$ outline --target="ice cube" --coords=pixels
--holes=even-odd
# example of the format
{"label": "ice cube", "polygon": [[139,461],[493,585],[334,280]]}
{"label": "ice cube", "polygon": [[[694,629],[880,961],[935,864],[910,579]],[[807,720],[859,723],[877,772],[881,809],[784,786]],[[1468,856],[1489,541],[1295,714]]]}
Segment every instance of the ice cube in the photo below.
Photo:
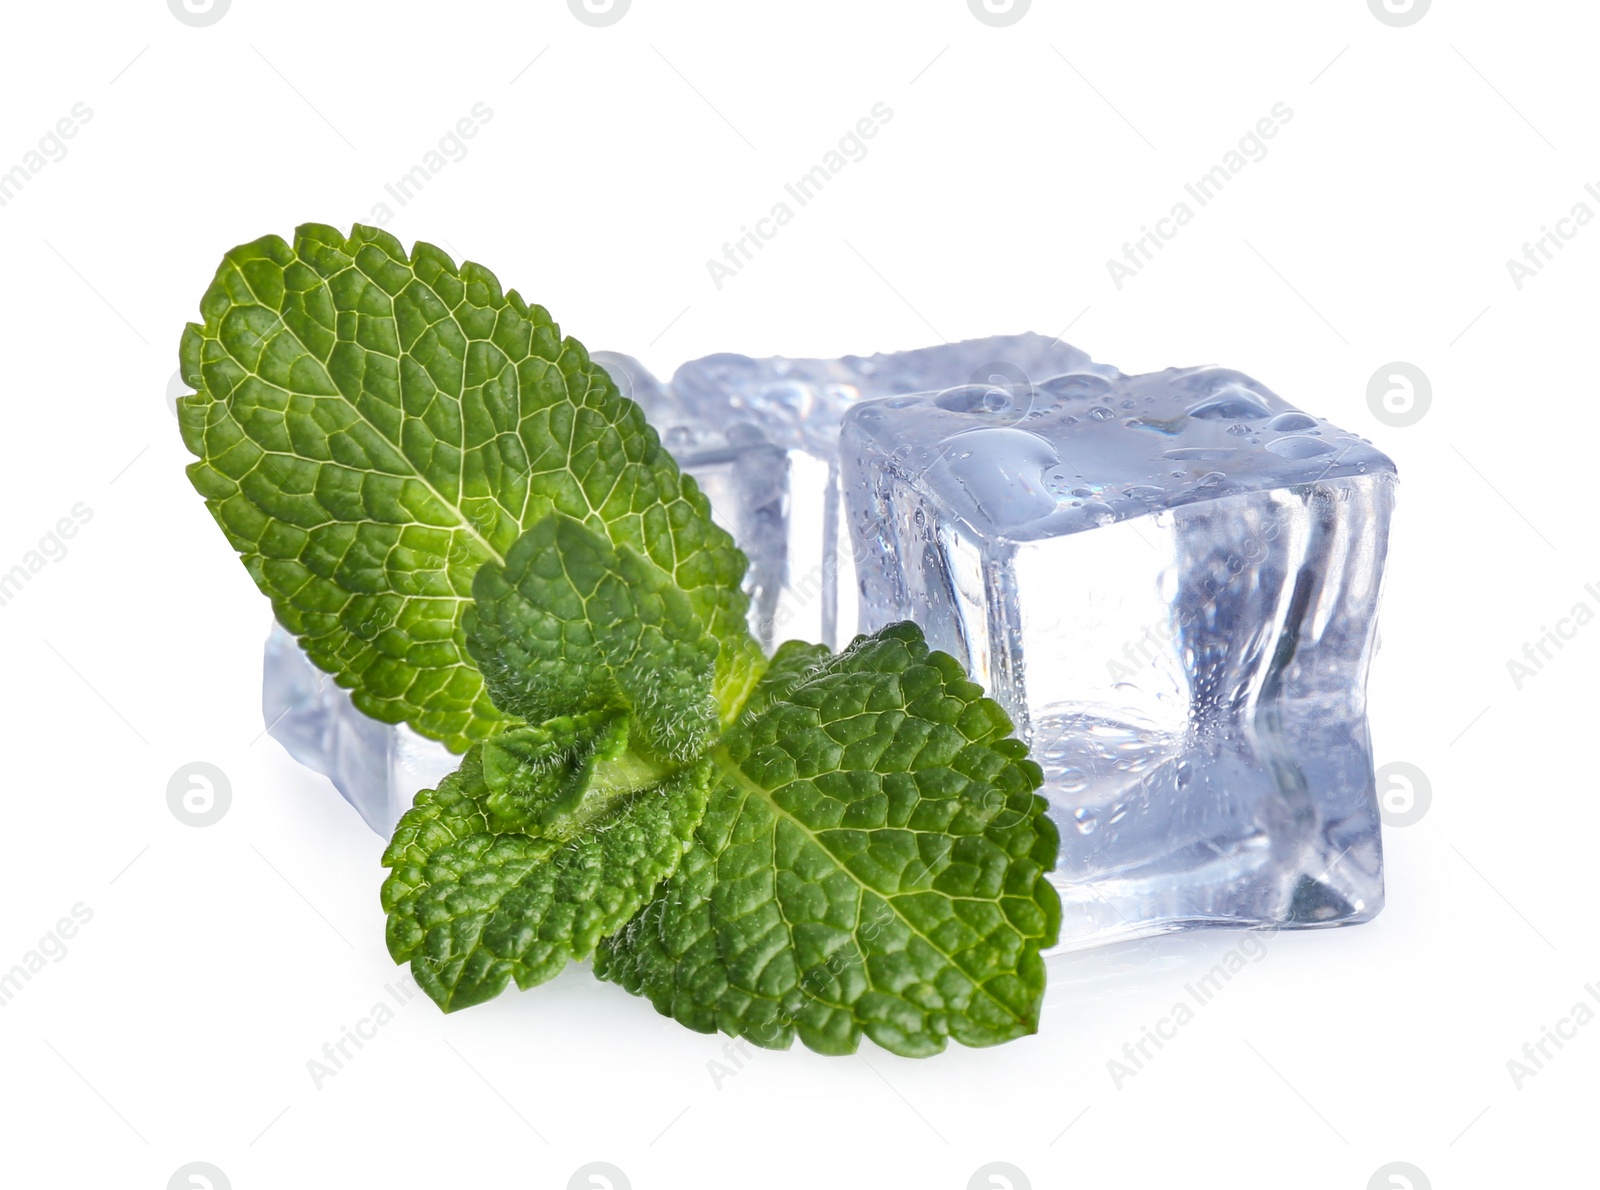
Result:
{"label": "ice cube", "polygon": [[1082,367],[1026,384],[967,387],[857,405],[845,419],[842,445],[844,494],[860,567],[862,631],[912,618],[1006,707],[1046,772],[1046,793],[1064,841],[1056,881],[1063,898],[1065,949],[1196,925],[1333,925],[1366,921],[1383,905],[1382,858],[1364,695],[1396,476],[1392,462],[1367,442],[1293,407],[1245,374],[1211,367],[1132,376]]}
{"label": "ice cube", "polygon": [[311,662],[292,635],[275,622],[266,643],[263,679],[263,712],[268,731],[299,763],[325,775],[375,832],[387,838],[420,789],[430,788],[459,765],[460,758],[406,726],[380,723],[356,709],[348,693]]}

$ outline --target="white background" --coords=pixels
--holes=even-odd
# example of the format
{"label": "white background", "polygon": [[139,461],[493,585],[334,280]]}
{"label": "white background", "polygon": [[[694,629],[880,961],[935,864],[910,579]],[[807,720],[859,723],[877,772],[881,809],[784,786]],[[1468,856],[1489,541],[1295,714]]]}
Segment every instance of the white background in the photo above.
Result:
{"label": "white background", "polygon": [[[94,917],[0,1012],[0,1184],[161,1189],[185,1162],[211,1161],[235,1187],[563,1186],[586,1161],[613,1162],[634,1187],[963,1187],[985,1161],[1011,1162],[1034,1187],[1362,1187],[1385,1162],[1410,1161],[1443,1188],[1591,1184],[1600,1022],[1585,1027],[1519,1090],[1506,1066],[1600,981],[1593,917],[1597,810],[1593,675],[1600,626],[1587,626],[1518,690],[1506,664],[1581,601],[1600,609],[1592,518],[1596,225],[1518,289],[1505,264],[1597,186],[1592,5],[1444,0],[1408,29],[1381,24],[1363,0],[1120,3],[1037,0],[1020,24],[987,28],[958,0],[811,0],[803,5],[641,0],[612,28],[587,28],[558,0],[465,0],[451,5],[240,0],[212,27],[186,27],[158,0],[7,5],[0,87],[0,171],[17,163],[78,102],[93,116],[0,212],[5,366],[2,571],[81,502],[93,518],[0,614],[6,733],[0,968],[19,960],[78,902]],[[260,655],[269,612],[181,472],[187,458],[165,400],[179,336],[224,249],[305,220],[351,224],[479,101],[493,119],[387,226],[486,264],[592,347],[635,352],[660,372],[712,350],[833,356],[1020,330],[1058,334],[1127,372],[1210,362],[1239,368],[1391,452],[1403,477],[1372,697],[1376,759],[1420,766],[1434,802],[1419,824],[1386,832],[1389,908],[1360,929],[1283,936],[1120,1090],[1106,1069],[1238,936],[1220,934],[1053,962],[1039,1036],[922,1061],[762,1052],[718,1084],[725,1039],[692,1034],[583,970],[447,1019],[420,997],[318,1090],[306,1064],[386,995],[378,840],[330,789],[260,734]],[[719,291],[705,265],[880,101],[895,113],[869,150]],[[1280,101],[1294,119],[1141,273],[1117,288],[1106,266]],[[1433,407],[1412,427],[1387,427],[1367,407],[1367,380],[1390,360],[1411,361],[1432,378]],[[167,810],[168,776],[194,759],[222,767],[234,798],[220,823],[194,830]]]}

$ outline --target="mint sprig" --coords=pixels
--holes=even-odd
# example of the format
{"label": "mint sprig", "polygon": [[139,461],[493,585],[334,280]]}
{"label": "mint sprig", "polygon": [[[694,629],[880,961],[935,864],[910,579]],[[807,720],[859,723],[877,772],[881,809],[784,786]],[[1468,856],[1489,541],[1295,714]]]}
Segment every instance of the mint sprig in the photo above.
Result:
{"label": "mint sprig", "polygon": [[745,626],[744,559],[642,416],[576,342],[484,269],[420,243],[409,256],[386,232],[304,225],[291,245],[271,236],[228,252],[180,348],[184,378],[198,391],[178,403],[192,480],[283,623],[366,712],[466,750],[459,771],[417,797],[384,854],[388,949],[446,1011],[542,982],[579,959],[692,1028],[833,1053],[853,1052],[863,1034],[900,1055],[998,1043],[1036,1029],[1045,976],[1040,952],[1057,937],[1060,904],[1047,880],[1059,843],[1037,791],[1042,778],[1002,711],[908,623],[859,639],[841,653],[792,641],[766,660]]}

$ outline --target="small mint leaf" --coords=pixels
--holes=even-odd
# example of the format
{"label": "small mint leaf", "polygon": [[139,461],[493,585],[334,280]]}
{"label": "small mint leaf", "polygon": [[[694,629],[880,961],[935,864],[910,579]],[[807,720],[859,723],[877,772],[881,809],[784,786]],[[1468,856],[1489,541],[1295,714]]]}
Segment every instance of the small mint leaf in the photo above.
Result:
{"label": "small mint leaf", "polygon": [[1061,906],[1046,876],[1056,862],[1059,839],[1035,791],[1043,780],[1004,715],[946,654],[929,651],[918,628],[905,623],[861,639],[813,669],[815,654],[792,652],[751,698],[751,708],[715,751],[716,786],[689,853],[645,909],[596,953],[596,974],[649,998],[658,1010],[699,1031],[720,1030],[780,1049],[795,1037],[824,1053],[853,1053],[863,1033],[894,1053],[917,1057],[943,1050],[949,1038],[968,1045],[993,1045],[1036,1030],[1046,977],[1040,951],[1057,941]]}
{"label": "small mint leaf", "polygon": [[[605,717],[592,715],[558,719],[536,727],[515,729],[482,742],[480,753],[491,829],[498,832],[526,829],[548,836],[569,834],[587,795],[592,792],[601,772],[615,769],[629,757],[627,720],[617,715]],[[628,770],[632,785],[645,784],[664,773],[647,762],[635,760],[637,771]]]}
{"label": "small mint leaf", "polygon": [[699,620],[691,599],[668,575],[630,549],[618,546],[574,519],[555,513],[524,533],[508,552],[504,566],[488,562],[474,580],[475,602],[465,619],[467,646],[496,705],[509,714],[536,723],[564,713],[590,714],[616,708],[631,716],[640,747],[663,757],[683,760],[703,749],[719,728],[719,709],[714,689],[719,643]]}
{"label": "small mint leaf", "polygon": [[575,770],[588,769],[582,805],[560,816],[553,831],[526,820],[514,829],[498,829],[482,762],[484,744],[469,749],[460,768],[432,791],[424,791],[400,823],[382,862],[392,870],[382,889],[389,951],[397,963],[409,961],[417,983],[447,1012],[491,999],[513,980],[523,989],[554,977],[570,960],[587,958],[601,939],[617,930],[646,903],[656,886],[675,868],[704,810],[710,781],[707,761],[633,787],[641,773],[626,756],[570,753]]}

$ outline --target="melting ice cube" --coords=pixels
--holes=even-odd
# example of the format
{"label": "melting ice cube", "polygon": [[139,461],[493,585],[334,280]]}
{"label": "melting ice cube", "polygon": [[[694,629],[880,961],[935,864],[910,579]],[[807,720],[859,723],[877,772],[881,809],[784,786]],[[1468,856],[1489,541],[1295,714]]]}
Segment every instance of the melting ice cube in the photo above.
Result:
{"label": "melting ice cube", "polygon": [[1367,442],[1295,408],[1241,372],[1201,367],[1127,378],[1102,367],[1009,387],[1009,400],[977,399],[969,388],[857,405],[844,420],[843,483],[860,566],[862,631],[912,618],[1007,708],[1047,774],[1045,790],[1064,840],[1057,882],[1065,903],[1064,947],[1195,925],[1337,925],[1369,919],[1382,905],[1382,852],[1363,697],[1396,475],[1392,462]]}

